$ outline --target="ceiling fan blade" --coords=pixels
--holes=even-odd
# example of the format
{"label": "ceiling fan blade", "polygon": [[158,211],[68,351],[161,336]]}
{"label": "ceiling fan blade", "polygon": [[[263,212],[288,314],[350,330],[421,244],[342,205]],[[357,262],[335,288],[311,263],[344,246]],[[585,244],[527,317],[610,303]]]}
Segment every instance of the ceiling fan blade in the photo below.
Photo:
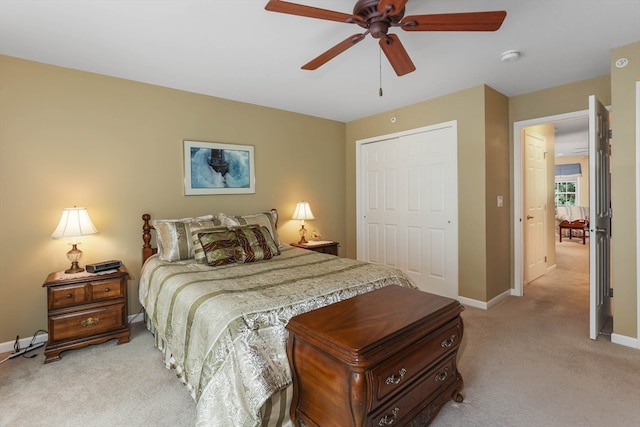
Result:
{"label": "ceiling fan blade", "polygon": [[380,0],[378,7],[378,11],[382,14],[388,11],[393,15],[395,13],[396,14],[402,11],[406,4],[408,0]]}
{"label": "ceiling fan blade", "polygon": [[445,14],[437,14],[406,16],[401,23],[401,28],[407,31],[495,31],[500,28],[506,16],[506,11],[488,11],[484,12],[455,13]]}
{"label": "ceiling fan blade", "polygon": [[382,49],[392,66],[397,75],[400,76],[413,72],[416,68],[396,34],[389,34],[385,37],[381,37],[379,43]]}
{"label": "ceiling fan blade", "polygon": [[331,48],[301,67],[302,69],[309,70],[315,70],[343,52],[349,48],[353,46],[359,42],[364,39],[367,33],[366,32],[361,34],[356,34],[349,37]]}
{"label": "ceiling fan blade", "polygon": [[358,16],[330,10],[277,0],[270,0],[264,8],[268,11],[276,12],[313,18],[350,23],[361,22],[362,18]]}

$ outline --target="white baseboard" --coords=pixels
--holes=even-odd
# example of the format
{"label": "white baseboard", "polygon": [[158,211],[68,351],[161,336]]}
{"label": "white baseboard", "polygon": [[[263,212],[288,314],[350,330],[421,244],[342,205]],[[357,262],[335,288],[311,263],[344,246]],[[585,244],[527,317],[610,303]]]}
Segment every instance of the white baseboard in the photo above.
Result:
{"label": "white baseboard", "polygon": [[128,318],[128,322],[131,323],[143,322],[144,320],[144,313],[141,312],[134,315],[129,315]]}
{"label": "white baseboard", "polygon": [[[5,343],[0,343],[0,353],[14,353],[14,346],[15,340],[4,342]],[[18,340],[20,350],[26,347],[32,342],[33,336],[22,338]],[[38,334],[34,344],[42,342],[46,342],[48,339],[48,334]]]}
{"label": "white baseboard", "polygon": [[511,296],[511,288],[487,302],[472,299],[464,297],[458,297],[458,299],[463,305],[467,305],[472,307],[486,310],[494,306],[501,301],[507,297]]}
{"label": "white baseboard", "polygon": [[[2,343],[0,343],[0,354],[3,353],[13,352],[15,340]],[[144,322],[144,313],[136,313],[138,314],[128,316],[128,323]],[[18,339],[20,348],[22,349],[28,346],[33,338],[33,336]],[[46,342],[48,339],[48,334],[39,334],[36,339],[34,343]]]}
{"label": "white baseboard", "polygon": [[611,342],[617,344],[637,349],[640,349],[640,342],[637,338],[629,337],[613,333],[611,335]]}

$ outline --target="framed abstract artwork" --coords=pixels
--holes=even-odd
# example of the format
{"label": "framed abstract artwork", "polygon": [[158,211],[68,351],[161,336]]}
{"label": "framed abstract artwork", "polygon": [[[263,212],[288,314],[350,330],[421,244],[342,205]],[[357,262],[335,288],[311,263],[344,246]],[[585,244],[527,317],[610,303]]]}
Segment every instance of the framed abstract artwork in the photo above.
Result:
{"label": "framed abstract artwork", "polygon": [[255,193],[255,163],[253,146],[194,141],[184,140],[184,175],[185,195],[239,194],[250,194]]}

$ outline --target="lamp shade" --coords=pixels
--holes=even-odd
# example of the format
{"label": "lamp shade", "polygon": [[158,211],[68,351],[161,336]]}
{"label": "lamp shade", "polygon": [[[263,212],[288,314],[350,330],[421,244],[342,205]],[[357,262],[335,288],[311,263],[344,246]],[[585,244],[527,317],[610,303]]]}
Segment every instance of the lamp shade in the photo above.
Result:
{"label": "lamp shade", "polygon": [[315,219],[311,210],[308,202],[298,202],[294,213],[292,219],[297,220],[313,220]]}
{"label": "lamp shade", "polygon": [[71,208],[64,208],[59,224],[51,236],[53,238],[74,238],[98,233],[88,214],[87,208],[82,207],[75,207]]}

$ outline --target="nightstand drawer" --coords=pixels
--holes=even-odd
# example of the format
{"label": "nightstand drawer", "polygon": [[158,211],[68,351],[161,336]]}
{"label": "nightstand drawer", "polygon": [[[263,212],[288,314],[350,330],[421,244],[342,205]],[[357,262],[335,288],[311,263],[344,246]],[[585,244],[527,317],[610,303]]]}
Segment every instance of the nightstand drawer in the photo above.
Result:
{"label": "nightstand drawer", "polygon": [[125,308],[124,304],[117,304],[89,310],[58,315],[50,316],[49,323],[49,342],[52,343],[68,339],[73,339],[86,337],[126,327],[125,318]]}
{"label": "nightstand drawer", "polygon": [[123,282],[119,279],[108,279],[110,280],[98,281],[90,283],[91,289],[92,301],[99,301],[112,299],[116,298],[120,298],[124,296],[124,286]]}
{"label": "nightstand drawer", "polygon": [[82,283],[80,284],[65,286],[61,286],[49,289],[49,308],[52,309],[68,307],[84,304],[90,302],[90,295],[86,283]]}

